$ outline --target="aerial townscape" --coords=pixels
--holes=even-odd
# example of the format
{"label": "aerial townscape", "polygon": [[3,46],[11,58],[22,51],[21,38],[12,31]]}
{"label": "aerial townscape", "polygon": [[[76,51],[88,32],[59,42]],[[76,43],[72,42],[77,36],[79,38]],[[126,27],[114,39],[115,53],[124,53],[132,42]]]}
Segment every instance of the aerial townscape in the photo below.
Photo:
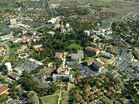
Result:
{"label": "aerial townscape", "polygon": [[139,0],[0,0],[0,104],[139,104]]}

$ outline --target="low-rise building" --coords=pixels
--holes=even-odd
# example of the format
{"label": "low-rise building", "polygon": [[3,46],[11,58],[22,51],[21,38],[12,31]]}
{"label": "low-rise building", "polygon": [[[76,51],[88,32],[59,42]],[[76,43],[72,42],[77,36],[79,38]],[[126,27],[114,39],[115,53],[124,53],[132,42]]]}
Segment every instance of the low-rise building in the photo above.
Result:
{"label": "low-rise building", "polygon": [[57,52],[55,54],[55,58],[62,59],[63,57],[63,53]]}
{"label": "low-rise building", "polygon": [[4,47],[0,46],[0,55],[4,55],[5,54],[5,50]]}
{"label": "low-rise building", "polygon": [[29,43],[31,40],[31,36],[30,36],[26,34],[22,36],[23,42],[24,43]]}
{"label": "low-rise building", "polygon": [[0,41],[2,41],[9,40],[13,38],[13,34],[11,33],[7,35],[0,36]]}
{"label": "low-rise building", "polygon": [[67,61],[72,61],[72,62],[76,61],[80,61],[84,58],[84,54],[83,50],[78,50],[77,53],[73,53],[68,55],[67,57]]}
{"label": "low-rise building", "polygon": [[43,44],[38,44],[40,45],[34,45],[33,47],[36,51],[40,51],[39,52],[44,50],[43,46],[41,45]]}
{"label": "low-rise building", "polygon": [[88,46],[85,48],[85,53],[86,51],[87,55],[91,57],[92,56],[96,55],[96,57],[99,53],[100,52],[98,48],[95,48]]}
{"label": "low-rise building", "polygon": [[54,81],[61,81],[68,82],[72,80],[72,75],[65,75],[57,74],[53,74],[53,76],[52,77]]}
{"label": "low-rise building", "polygon": [[8,94],[8,92],[9,88],[5,86],[0,86],[0,95],[7,94]]}
{"label": "low-rise building", "polygon": [[101,72],[102,66],[102,64],[97,61],[95,61],[89,66],[92,71]]}
{"label": "low-rise building", "polygon": [[61,67],[57,69],[57,73],[62,74],[69,74],[69,70],[66,68],[61,68]]}
{"label": "low-rise building", "polygon": [[114,56],[112,54],[104,52],[102,52],[101,56],[106,58],[110,59]]}
{"label": "low-rise building", "polygon": [[19,77],[18,73],[14,71],[13,71],[9,73],[8,76],[9,77],[14,80],[17,80]]}
{"label": "low-rise building", "polygon": [[135,58],[139,60],[139,52],[135,52],[133,53],[135,57]]}

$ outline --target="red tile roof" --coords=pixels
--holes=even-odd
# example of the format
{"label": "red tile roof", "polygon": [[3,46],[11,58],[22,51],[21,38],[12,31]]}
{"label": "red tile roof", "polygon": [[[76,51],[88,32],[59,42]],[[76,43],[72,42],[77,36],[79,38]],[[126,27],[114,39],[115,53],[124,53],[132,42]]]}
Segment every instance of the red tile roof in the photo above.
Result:
{"label": "red tile roof", "polygon": [[96,48],[95,48],[88,46],[84,49],[94,52],[96,52],[100,49]]}
{"label": "red tile roof", "polygon": [[8,74],[9,77],[16,80],[18,77],[19,77],[17,72],[12,72]]}
{"label": "red tile roof", "polygon": [[134,52],[135,57],[138,59],[139,59],[139,52]]}
{"label": "red tile roof", "polygon": [[6,93],[8,89],[8,87],[4,86],[0,86],[0,95]]}

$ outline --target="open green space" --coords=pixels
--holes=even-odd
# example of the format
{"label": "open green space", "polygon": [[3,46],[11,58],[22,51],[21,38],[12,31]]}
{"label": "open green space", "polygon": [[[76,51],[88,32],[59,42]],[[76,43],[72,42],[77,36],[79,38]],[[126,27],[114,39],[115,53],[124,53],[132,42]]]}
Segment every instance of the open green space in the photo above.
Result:
{"label": "open green space", "polygon": [[43,104],[57,104],[58,99],[58,95],[48,95],[50,96],[45,96],[41,98]]}
{"label": "open green space", "polygon": [[83,48],[80,44],[72,43],[74,44],[70,44],[68,47],[69,50],[82,50]]}
{"label": "open green space", "polygon": [[95,4],[97,5],[95,6],[105,7],[109,7],[113,4],[111,2],[99,1],[98,0]]}
{"label": "open green space", "polygon": [[5,3],[1,3],[0,6],[0,12],[8,12],[15,8],[15,4],[11,3],[13,4],[8,3],[10,4]]}
{"label": "open green space", "polygon": [[[47,96],[41,97],[42,104],[57,104],[59,96],[58,95],[59,93],[56,94]],[[61,100],[60,104],[68,104],[68,98],[69,100],[68,92],[64,91],[63,90],[61,96]]]}
{"label": "open green space", "polygon": [[62,92],[62,97],[61,104],[68,104],[68,98],[69,100],[68,92]]}

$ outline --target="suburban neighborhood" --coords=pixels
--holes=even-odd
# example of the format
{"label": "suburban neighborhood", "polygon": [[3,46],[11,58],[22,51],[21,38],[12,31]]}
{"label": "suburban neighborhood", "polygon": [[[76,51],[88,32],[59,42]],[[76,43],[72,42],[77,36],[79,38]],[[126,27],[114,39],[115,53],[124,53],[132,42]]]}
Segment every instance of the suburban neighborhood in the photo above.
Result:
{"label": "suburban neighborhood", "polygon": [[0,0],[0,104],[139,104],[139,10],[139,0]]}

